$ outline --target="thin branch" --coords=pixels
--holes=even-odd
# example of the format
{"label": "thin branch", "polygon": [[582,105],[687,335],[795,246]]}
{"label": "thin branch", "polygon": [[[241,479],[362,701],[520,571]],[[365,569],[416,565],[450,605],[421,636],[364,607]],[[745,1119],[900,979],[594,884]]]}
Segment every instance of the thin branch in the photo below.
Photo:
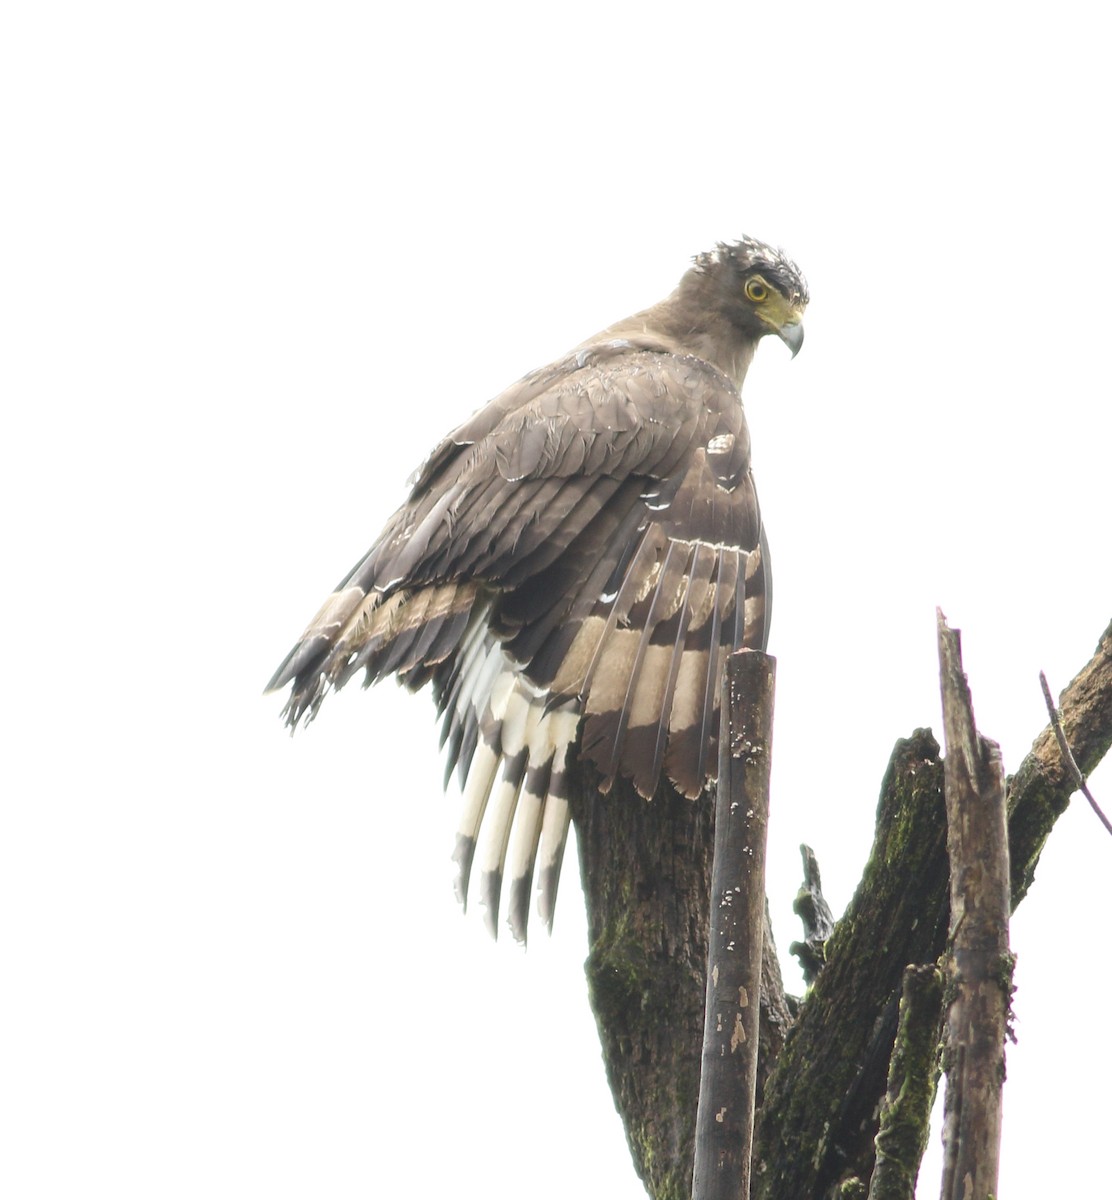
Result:
{"label": "thin branch", "polygon": [[1070,748],[1061,725],[1060,719],[1044,672],[1040,671],[1039,677],[1048,713],[1062,756],[1063,761],[1068,767],[1076,782],[1078,788],[1108,832],[1112,835],[1112,824],[1100,807],[1093,796]]}
{"label": "thin branch", "polygon": [[[1031,886],[1041,852],[1057,819],[1066,811],[1077,789],[1075,779],[1062,757],[1052,726],[1048,724],[1036,737],[1029,753],[1007,783],[1009,822],[1009,841],[1012,863],[1012,902],[1014,910]],[[1112,622],[1101,635],[1094,654],[1060,694],[1060,721],[1081,772],[1091,774],[1112,746]]]}

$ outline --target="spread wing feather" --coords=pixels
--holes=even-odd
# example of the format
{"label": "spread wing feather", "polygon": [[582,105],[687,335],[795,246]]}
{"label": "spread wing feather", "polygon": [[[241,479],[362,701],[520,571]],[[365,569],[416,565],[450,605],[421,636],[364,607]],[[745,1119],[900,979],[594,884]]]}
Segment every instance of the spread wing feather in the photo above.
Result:
{"label": "spread wing feather", "polygon": [[285,712],[291,725],[312,718],[327,691],[363,670],[367,684],[393,673],[412,689],[432,681],[446,753],[446,778],[456,769],[465,792],[456,850],[459,894],[465,901],[474,863],[480,861],[480,897],[494,925],[507,873],[509,922],[516,937],[526,935],[528,898],[539,867],[539,912],[550,925],[570,819],[568,764],[572,745],[596,768],[603,791],[625,775],[647,799],[665,776],[685,795],[697,797],[715,772],[719,685],[726,654],[741,645],[763,646],[767,626],[766,551],[748,460],[748,438],[737,392],[725,376],[705,362],[650,346],[611,342],[590,347],[516,384],[441,443],[416,477],[411,494],[375,544],[330,596],[271,681],[271,689],[293,684]]}

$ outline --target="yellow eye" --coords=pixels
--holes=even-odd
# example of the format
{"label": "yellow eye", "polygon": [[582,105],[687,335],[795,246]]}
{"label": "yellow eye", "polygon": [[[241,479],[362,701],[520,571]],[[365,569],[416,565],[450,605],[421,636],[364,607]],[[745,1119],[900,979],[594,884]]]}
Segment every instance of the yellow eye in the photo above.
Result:
{"label": "yellow eye", "polygon": [[750,279],[746,282],[745,289],[746,296],[753,302],[760,303],[767,299],[769,292],[767,285],[759,278],[755,277]]}

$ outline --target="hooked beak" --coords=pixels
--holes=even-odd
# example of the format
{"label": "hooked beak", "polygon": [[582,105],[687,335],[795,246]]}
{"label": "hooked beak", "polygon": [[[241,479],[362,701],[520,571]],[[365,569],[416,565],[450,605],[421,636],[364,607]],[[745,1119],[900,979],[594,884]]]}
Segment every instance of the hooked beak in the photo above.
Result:
{"label": "hooked beak", "polygon": [[787,322],[779,327],[776,332],[783,342],[790,348],[793,358],[797,355],[803,343],[804,337],[804,331],[802,323],[798,320],[791,322]]}

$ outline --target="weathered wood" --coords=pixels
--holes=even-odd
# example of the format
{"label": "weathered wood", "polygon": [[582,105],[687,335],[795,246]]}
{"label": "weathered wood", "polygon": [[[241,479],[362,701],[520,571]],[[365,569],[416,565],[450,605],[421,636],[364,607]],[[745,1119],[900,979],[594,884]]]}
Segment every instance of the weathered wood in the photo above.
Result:
{"label": "weathered wood", "polygon": [[945,787],[950,867],[950,950],[946,959],[948,1004],[944,1062],[947,1084],[944,1106],[942,1200],[989,1200],[997,1194],[1004,1071],[1004,1051],[1009,1019],[1013,960],[1009,948],[1010,878],[1003,763],[998,745],[977,733],[971,697],[962,666],[960,632],[949,627],[939,609],[937,625],[945,741]]}
{"label": "weathered wood", "polygon": [[775,660],[758,651],[740,651],[727,660],[722,699],[723,735],[720,740],[712,875],[708,965],[692,1194],[695,1200],[748,1200],[756,1087],[760,982],[765,906],[765,872],[774,695]]}
{"label": "weathered wood", "polygon": [[903,979],[898,1028],[889,1070],[887,1091],[881,1107],[878,1132],[875,1141],[876,1155],[874,1172],[869,1183],[868,1200],[914,1200],[918,1170],[929,1138],[931,1109],[936,1091],[943,987],[942,974],[934,963],[907,967]]}

